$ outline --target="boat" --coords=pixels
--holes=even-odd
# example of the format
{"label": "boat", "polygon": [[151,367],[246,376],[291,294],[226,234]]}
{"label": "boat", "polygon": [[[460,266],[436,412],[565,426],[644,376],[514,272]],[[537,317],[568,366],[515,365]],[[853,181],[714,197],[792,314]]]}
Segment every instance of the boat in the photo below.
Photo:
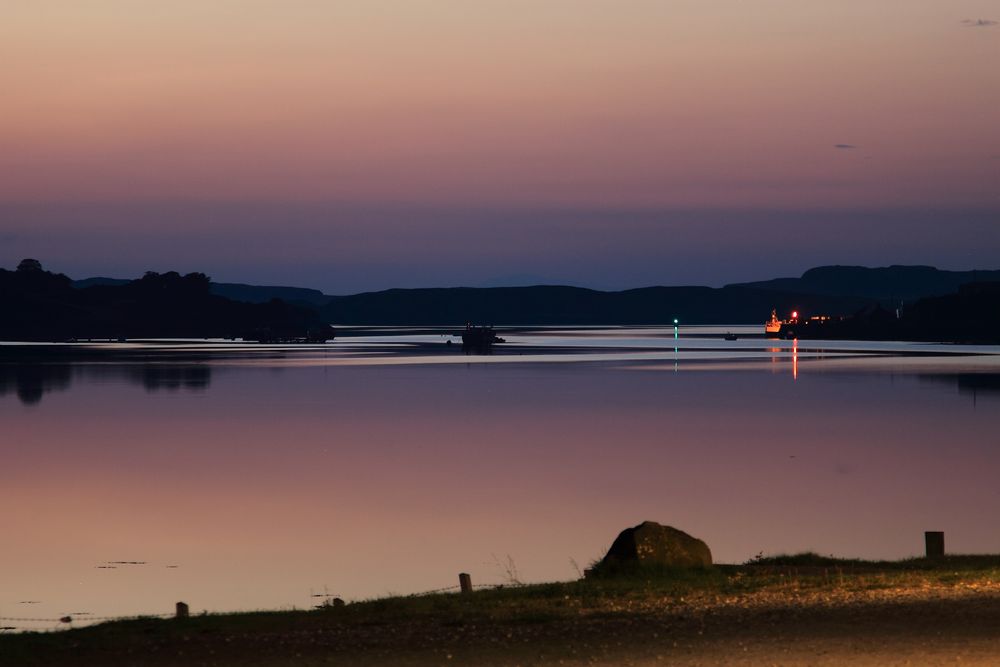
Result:
{"label": "boat", "polygon": [[506,342],[504,339],[497,336],[492,326],[473,326],[470,322],[461,334],[463,345],[463,350],[468,351],[481,352],[479,353],[491,351],[493,344]]}
{"label": "boat", "polygon": [[772,313],[770,319],[765,324],[765,334],[779,334],[783,323],[777,318],[776,309],[772,309]]}
{"label": "boat", "polygon": [[[765,324],[765,332],[768,337],[774,337],[790,339],[796,338],[799,327],[803,324],[807,324],[809,320],[800,323],[800,313],[796,310],[791,311],[789,319],[779,320],[774,308],[770,318]],[[829,319],[827,316],[817,316],[809,319],[820,321],[825,317]]]}

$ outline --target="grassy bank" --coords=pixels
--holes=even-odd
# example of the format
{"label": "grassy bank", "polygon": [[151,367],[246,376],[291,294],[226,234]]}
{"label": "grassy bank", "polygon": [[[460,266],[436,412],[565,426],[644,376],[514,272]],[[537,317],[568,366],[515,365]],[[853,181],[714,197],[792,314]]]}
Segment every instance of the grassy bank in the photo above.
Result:
{"label": "grassy bank", "polygon": [[30,633],[0,636],[0,665],[255,665],[274,667],[287,665],[588,664],[655,664],[657,656],[681,664],[697,664],[718,651],[730,663],[744,653],[806,647],[817,641],[843,647],[839,639],[901,641],[907,646],[944,646],[940,642],[960,641],[966,646],[993,651],[992,638],[1000,637],[1000,556],[955,556],[933,561],[922,559],[894,562],[852,561],[802,555],[759,560],[743,565],[722,565],[703,571],[636,571],[578,581],[452,594],[376,599],[323,610],[197,616],[181,620],[136,619],[53,633]]}

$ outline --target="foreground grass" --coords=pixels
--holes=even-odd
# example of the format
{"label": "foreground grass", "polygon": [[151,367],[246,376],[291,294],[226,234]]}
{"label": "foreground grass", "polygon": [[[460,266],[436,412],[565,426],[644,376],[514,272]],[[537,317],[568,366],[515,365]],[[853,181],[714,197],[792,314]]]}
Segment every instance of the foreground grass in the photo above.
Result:
{"label": "foreground grass", "polygon": [[835,559],[805,554],[756,560],[743,565],[720,565],[703,571],[639,570],[616,572],[581,581],[478,591],[470,595],[448,594],[376,599],[324,610],[205,615],[182,620],[135,619],[60,632],[0,636],[0,665],[260,665],[265,666],[339,664],[554,664],[563,661],[624,663],[659,656],[663,650],[699,646],[717,636],[728,642],[775,633],[827,633],[861,624],[861,633],[881,623],[888,633],[901,618],[911,624],[923,614],[931,627],[943,628],[934,614],[953,620],[955,633],[1000,630],[1000,556],[954,556],[943,559],[879,562]]}

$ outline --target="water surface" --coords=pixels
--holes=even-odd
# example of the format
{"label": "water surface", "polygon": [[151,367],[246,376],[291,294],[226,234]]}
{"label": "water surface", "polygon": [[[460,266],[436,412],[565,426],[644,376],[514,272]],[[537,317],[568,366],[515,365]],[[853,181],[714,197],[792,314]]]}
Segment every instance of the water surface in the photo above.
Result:
{"label": "water surface", "polygon": [[[219,341],[109,344],[57,352],[6,345],[0,370],[0,496],[4,548],[0,553],[0,618],[92,617],[169,611],[181,599],[198,611],[310,606],[326,593],[353,599],[450,587],[464,570],[478,583],[504,583],[510,557],[523,581],[568,579],[605,551],[619,530],[647,519],[675,525],[707,540],[717,561],[741,562],[758,554],[810,550],[845,556],[894,558],[920,554],[924,530],[944,530],[951,552],[1000,552],[995,518],[999,510],[1000,348],[929,345],[771,341],[758,339],[722,340],[718,329],[625,329],[536,330],[507,334],[510,344],[492,356],[465,356],[439,331],[377,331],[319,346],[237,346]],[[2,621],[17,627],[51,627],[53,622]]]}

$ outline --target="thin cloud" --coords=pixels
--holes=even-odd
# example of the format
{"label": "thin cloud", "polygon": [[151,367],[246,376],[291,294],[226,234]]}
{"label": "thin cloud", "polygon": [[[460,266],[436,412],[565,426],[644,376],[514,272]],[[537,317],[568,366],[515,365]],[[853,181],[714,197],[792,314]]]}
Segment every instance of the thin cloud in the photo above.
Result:
{"label": "thin cloud", "polygon": [[967,19],[962,21],[962,24],[968,27],[991,27],[1000,24],[1000,22],[993,20],[983,19]]}
{"label": "thin cloud", "polygon": [[835,143],[834,148],[842,150],[851,150],[857,148],[857,146],[856,145],[848,144],[836,144]]}

